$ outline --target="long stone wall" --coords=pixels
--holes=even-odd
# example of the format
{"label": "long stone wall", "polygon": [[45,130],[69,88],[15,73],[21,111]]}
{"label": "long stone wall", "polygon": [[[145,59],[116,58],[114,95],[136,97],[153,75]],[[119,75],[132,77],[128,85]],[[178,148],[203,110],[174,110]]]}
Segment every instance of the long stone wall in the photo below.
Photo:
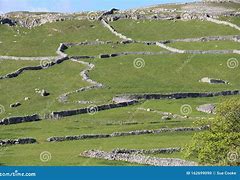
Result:
{"label": "long stone wall", "polygon": [[36,139],[32,138],[20,138],[18,139],[10,139],[0,140],[0,146],[17,145],[18,144],[32,144],[37,142]]}
{"label": "long stone wall", "polygon": [[115,149],[111,152],[116,153],[132,154],[134,153],[137,154],[135,153],[140,154],[169,154],[177,152],[180,152],[181,150],[181,148],[179,147],[175,148],[168,148],[152,149],[148,150],[144,149]]}
{"label": "long stone wall", "polygon": [[115,97],[117,98],[121,98],[134,100],[147,99],[175,99],[192,98],[198,98],[209,97],[222,96],[239,95],[240,93],[240,91],[238,90],[232,90],[234,91],[230,91],[212,92],[194,93],[181,93],[163,94],[154,93],[150,94],[137,94],[123,95],[119,95]]}
{"label": "long stone wall", "polygon": [[120,33],[119,33],[111,26],[107,23],[107,20],[106,22],[103,18],[101,21],[104,27],[108,28],[112,33],[121,39],[128,40],[128,41],[132,41],[132,39],[125,36]]}
{"label": "long stone wall", "polygon": [[0,60],[15,60],[30,61],[44,61],[42,60],[50,61],[54,60],[58,58],[58,56],[41,57],[24,57],[8,56],[0,56]]}
{"label": "long stone wall", "polygon": [[67,136],[51,137],[46,140],[49,142],[57,142],[68,141],[79,140],[90,139],[109,138],[115,137],[132,136],[138,135],[153,134],[158,134],[168,132],[182,132],[201,131],[206,130],[210,127],[208,126],[203,126],[201,127],[188,127],[170,128],[163,128],[155,130],[139,130],[127,132],[116,132],[109,134],[86,134],[71,136]]}
{"label": "long stone wall", "polygon": [[[50,118],[56,119],[69,116],[77,115],[81,114],[85,114],[89,113],[89,108],[80,108],[82,109],[69,110],[53,112],[50,114]],[[112,104],[108,104],[96,106],[95,109],[96,111],[100,111],[112,109],[116,108],[125,107],[136,104],[139,102],[134,100],[132,101],[127,102]]]}
{"label": "long stone wall", "polygon": [[17,117],[11,117],[5,118],[0,121],[0,125],[8,125],[22,123],[27,122],[40,121],[41,119],[39,115],[35,114],[33,115],[24,116],[20,117],[21,116]]}
{"label": "long stone wall", "polygon": [[240,27],[232,23],[225,21],[223,21],[211,18],[206,18],[206,20],[217,24],[229,26],[236,29],[240,31]]}
{"label": "long stone wall", "polygon": [[62,57],[54,61],[49,61],[49,65],[48,63],[47,67],[43,67],[43,65],[33,66],[25,67],[21,68],[16,71],[3,76],[0,76],[0,79],[4,79],[17,77],[18,76],[24,72],[24,71],[35,70],[41,70],[47,68],[48,68],[57,64],[59,64],[63,62],[64,61],[70,59],[67,57]]}
{"label": "long stone wall", "polygon": [[116,152],[107,152],[96,150],[89,150],[91,151],[86,151],[80,154],[81,156],[86,157],[92,158],[103,159],[113,161],[123,161],[127,162],[140,164],[144,165],[159,166],[195,166],[198,164],[197,163],[180,159],[176,158],[161,158],[146,156],[139,154],[118,153]]}

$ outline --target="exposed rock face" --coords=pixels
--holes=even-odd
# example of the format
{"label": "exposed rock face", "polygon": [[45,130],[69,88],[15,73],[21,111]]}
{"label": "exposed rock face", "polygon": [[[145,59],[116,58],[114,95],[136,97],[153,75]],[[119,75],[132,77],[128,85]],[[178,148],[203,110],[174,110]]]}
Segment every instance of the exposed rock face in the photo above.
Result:
{"label": "exposed rock face", "polygon": [[71,136],[53,137],[48,138],[47,141],[50,142],[59,142],[63,141],[82,140],[87,139],[106,138],[116,137],[127,136],[139,135],[150,134],[158,134],[166,132],[179,132],[196,131],[200,131],[205,130],[209,128],[208,126],[204,126],[200,127],[188,127],[170,128],[165,128],[154,130],[139,130],[127,132],[114,132],[111,134],[87,134]]}
{"label": "exposed rock face", "polygon": [[74,19],[74,17],[75,16],[66,14],[58,13],[41,13],[43,14],[35,13],[31,13],[23,12],[25,13],[18,12],[20,13],[10,13],[6,14],[1,17],[0,22],[2,24],[7,24],[11,26],[16,25],[18,25],[24,27],[31,28],[42,25],[48,23],[53,23],[53,22],[69,20]]}
{"label": "exposed rock face", "polygon": [[200,82],[212,84],[228,84],[228,82],[223,80],[211,78],[205,77],[201,79]]}
{"label": "exposed rock face", "polygon": [[0,146],[14,145],[19,144],[32,144],[37,142],[36,139],[32,138],[21,138],[17,139],[12,139],[0,140]]}
{"label": "exposed rock face", "polygon": [[38,121],[41,120],[39,116],[40,115],[34,114],[36,115],[32,115],[20,117],[13,117],[5,118],[0,121],[0,125],[5,125],[16,124],[26,122]]}
{"label": "exposed rock face", "polygon": [[142,154],[131,154],[127,153],[111,152],[107,152],[96,150],[89,150],[91,151],[86,151],[81,154],[81,156],[92,158],[105,159],[105,160],[116,161],[124,161],[132,163],[136,163],[144,165],[159,166],[196,166],[197,164],[198,163],[182,160],[183,159],[165,158],[159,158],[141,155]]}
{"label": "exposed rock face", "polygon": [[210,114],[215,114],[216,112],[216,106],[212,104],[203,104],[205,105],[201,105],[195,109],[199,110],[198,111]]}

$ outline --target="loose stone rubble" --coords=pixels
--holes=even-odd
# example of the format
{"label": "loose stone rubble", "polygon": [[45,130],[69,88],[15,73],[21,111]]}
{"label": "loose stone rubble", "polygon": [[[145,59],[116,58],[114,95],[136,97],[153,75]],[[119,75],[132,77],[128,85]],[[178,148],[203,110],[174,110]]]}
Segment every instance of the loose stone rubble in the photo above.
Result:
{"label": "loose stone rubble", "polygon": [[123,161],[132,163],[136,163],[144,165],[159,166],[197,166],[197,163],[180,159],[174,158],[161,158],[146,156],[139,154],[120,153],[118,152],[107,152],[96,150],[89,150],[91,151],[86,151],[80,154],[80,156],[92,158],[103,159],[113,161]]}
{"label": "loose stone rubble", "polygon": [[195,109],[197,109],[197,111],[198,111],[210,114],[215,114],[216,112],[216,105],[210,104],[203,104],[205,105],[201,105]]}
{"label": "loose stone rubble", "polygon": [[177,152],[180,152],[181,150],[182,149],[178,147],[176,148],[168,148],[152,149],[148,150],[142,149],[115,149],[111,152],[114,153],[120,153],[131,154],[135,153],[142,154],[169,154]]}

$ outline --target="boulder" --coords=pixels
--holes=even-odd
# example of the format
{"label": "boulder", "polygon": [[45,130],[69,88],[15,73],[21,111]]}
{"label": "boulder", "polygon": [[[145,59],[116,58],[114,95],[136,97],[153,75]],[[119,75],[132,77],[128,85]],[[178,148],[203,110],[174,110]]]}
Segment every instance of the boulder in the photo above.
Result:
{"label": "boulder", "polygon": [[198,111],[210,114],[215,114],[216,110],[216,106],[212,104],[203,104],[205,105],[201,105],[195,109],[197,109],[197,111]]}

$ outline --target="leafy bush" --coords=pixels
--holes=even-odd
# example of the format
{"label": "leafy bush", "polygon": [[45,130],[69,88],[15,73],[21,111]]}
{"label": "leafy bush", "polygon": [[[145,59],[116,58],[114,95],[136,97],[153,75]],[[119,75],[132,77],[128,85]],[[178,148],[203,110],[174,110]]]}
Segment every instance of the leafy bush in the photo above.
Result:
{"label": "leafy bush", "polygon": [[240,165],[240,156],[239,158],[240,152],[240,98],[235,98],[226,101],[219,106],[217,110],[217,115],[215,119],[211,121],[209,131],[204,132],[195,134],[191,143],[186,150],[186,157],[197,157],[200,163],[204,164],[221,165]]}

